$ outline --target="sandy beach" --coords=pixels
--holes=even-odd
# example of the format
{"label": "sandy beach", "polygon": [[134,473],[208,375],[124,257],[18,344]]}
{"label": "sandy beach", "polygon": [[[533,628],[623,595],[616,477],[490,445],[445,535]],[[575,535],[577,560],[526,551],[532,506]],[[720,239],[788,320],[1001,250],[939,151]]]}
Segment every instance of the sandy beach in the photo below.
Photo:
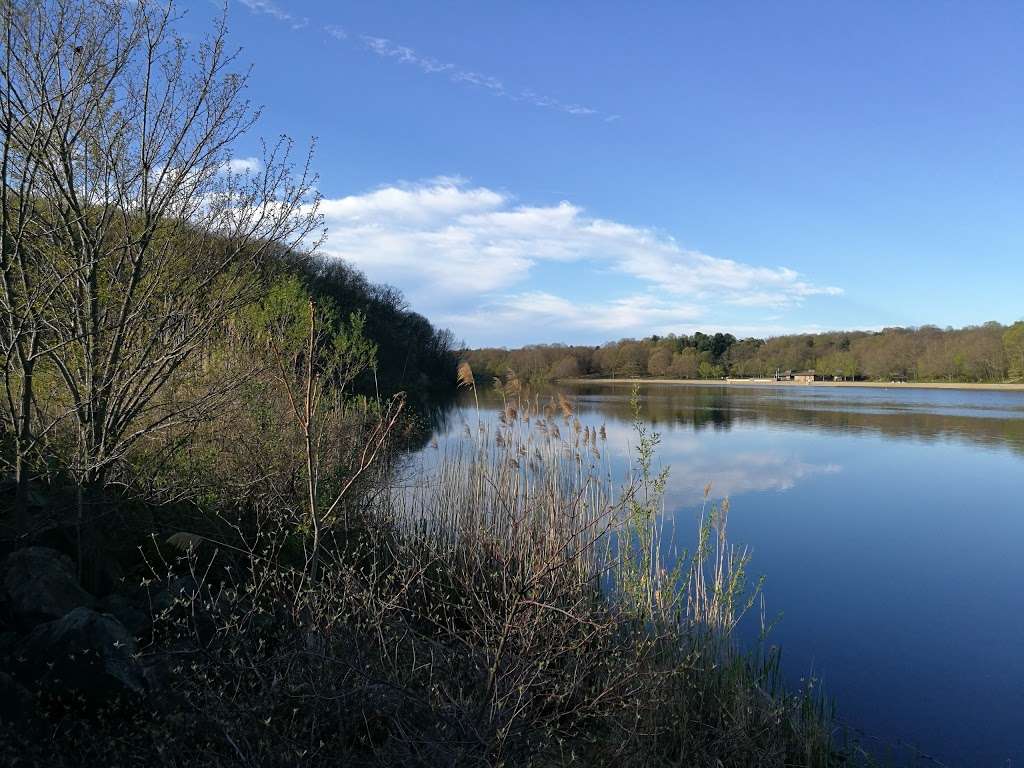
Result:
{"label": "sandy beach", "polygon": [[972,390],[1024,391],[1024,383],[968,383],[946,382],[906,382],[853,381],[845,382],[817,381],[812,383],[799,383],[791,381],[759,381],[742,379],[710,380],[643,378],[570,378],[559,381],[574,384],[622,384],[704,386],[777,387],[879,388],[886,389],[949,389]]}

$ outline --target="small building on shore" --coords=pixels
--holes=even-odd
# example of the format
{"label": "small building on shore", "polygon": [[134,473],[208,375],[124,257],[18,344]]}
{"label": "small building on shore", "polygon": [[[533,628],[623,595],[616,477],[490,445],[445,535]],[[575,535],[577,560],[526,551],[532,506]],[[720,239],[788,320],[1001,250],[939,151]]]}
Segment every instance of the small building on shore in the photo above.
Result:
{"label": "small building on shore", "polygon": [[816,374],[815,370],[811,370],[807,371],[801,372],[793,374],[792,380],[796,383],[803,384],[812,384],[816,379]]}

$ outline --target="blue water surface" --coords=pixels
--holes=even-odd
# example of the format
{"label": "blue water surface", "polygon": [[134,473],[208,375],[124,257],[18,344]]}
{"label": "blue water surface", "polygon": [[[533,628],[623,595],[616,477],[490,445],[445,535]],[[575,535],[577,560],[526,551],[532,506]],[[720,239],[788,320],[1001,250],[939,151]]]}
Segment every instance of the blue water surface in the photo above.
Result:
{"label": "blue water surface", "polygon": [[[643,416],[661,435],[657,461],[671,468],[666,505],[681,539],[691,535],[706,483],[712,483],[712,499],[730,498],[729,538],[753,548],[752,573],[766,575],[764,592],[769,618],[782,614],[769,639],[782,647],[784,668],[791,683],[814,675],[837,700],[839,718],[864,735],[865,744],[880,754],[908,755],[908,745],[950,766],[1024,766],[1024,392],[960,390],[650,385],[641,388]],[[624,462],[632,437],[628,386],[582,385],[562,388],[584,424],[606,427],[608,448]],[[468,403],[447,424],[452,436],[477,415]],[[742,630],[753,640],[761,621],[752,615]],[[480,408],[493,416],[501,401],[484,397]]]}

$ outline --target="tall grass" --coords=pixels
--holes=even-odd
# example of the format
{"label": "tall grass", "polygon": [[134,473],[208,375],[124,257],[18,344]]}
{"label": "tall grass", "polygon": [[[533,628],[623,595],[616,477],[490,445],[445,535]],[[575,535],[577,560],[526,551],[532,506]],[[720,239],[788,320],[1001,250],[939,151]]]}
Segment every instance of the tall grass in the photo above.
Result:
{"label": "tall grass", "polygon": [[[589,709],[587,718],[569,717],[575,725],[556,737],[559,744],[571,734],[594,747],[587,760],[641,764],[809,765],[828,765],[837,759],[827,704],[811,689],[790,697],[781,684],[778,653],[759,648],[744,652],[733,641],[733,630],[758,597],[762,584],[747,581],[750,551],[728,543],[728,502],[710,506],[706,487],[692,553],[671,550],[676,533],[665,519],[664,496],[669,469],[655,470],[658,435],[645,426],[637,393],[633,395],[634,443],[627,475],[615,478],[605,429],[582,424],[563,394],[546,400],[525,395],[515,378],[497,383],[503,405],[495,421],[466,422],[461,439],[447,441],[414,481],[390,496],[386,515],[421,562],[459,563],[450,595],[439,604],[476,602],[475,627],[459,625],[489,660],[482,708],[505,735],[518,719],[520,730],[546,733],[550,720],[534,718],[530,704],[540,698]],[[581,665],[603,670],[596,680],[549,673],[541,684],[535,669],[567,662],[575,673]],[[615,734],[610,743],[597,735],[607,728]],[[522,692],[535,686],[534,697]]]}
{"label": "tall grass", "polygon": [[167,708],[119,726],[116,739],[99,740],[89,725],[61,730],[52,747],[65,756],[54,766],[137,760],[162,765],[677,766],[845,766],[854,755],[835,749],[830,712],[815,691],[785,692],[775,652],[739,650],[731,637],[741,615],[753,604],[759,585],[746,583],[747,552],[727,543],[727,509],[705,505],[691,554],[671,551],[663,503],[666,473],[656,470],[657,435],[646,430],[636,401],[636,428],[630,470],[616,478],[606,430],[582,424],[568,399],[528,397],[512,378],[500,384],[504,405],[496,421],[469,420],[460,439],[443,442],[420,470],[396,474],[391,484],[354,500],[348,524],[325,531],[320,579],[303,579],[300,515],[272,503],[222,520],[219,531],[197,538],[179,537],[155,554],[154,579],[173,588],[154,604],[159,612],[148,657],[167,676]]}
{"label": "tall grass", "polygon": [[753,603],[761,584],[748,588],[745,577],[750,552],[731,546],[727,539],[728,501],[717,507],[708,505],[709,485],[700,514],[694,553],[675,552],[671,569],[663,563],[674,533],[665,531],[664,494],[669,470],[653,471],[659,436],[646,428],[634,395],[634,434],[636,441],[626,477],[615,478],[605,430],[583,425],[563,394],[546,402],[506,393],[497,420],[464,423],[462,440],[447,441],[438,456],[391,496],[387,513],[408,539],[449,552],[464,548],[483,548],[526,571],[543,571],[555,558],[561,571],[589,588],[600,587],[606,600],[649,621],[689,630],[700,628],[727,636]]}

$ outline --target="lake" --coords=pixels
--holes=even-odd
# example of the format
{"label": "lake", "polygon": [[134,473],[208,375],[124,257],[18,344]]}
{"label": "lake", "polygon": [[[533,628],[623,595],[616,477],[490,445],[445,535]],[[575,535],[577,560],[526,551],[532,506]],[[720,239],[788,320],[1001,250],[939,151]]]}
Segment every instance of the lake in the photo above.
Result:
{"label": "lake", "polygon": [[[783,648],[783,665],[791,682],[813,675],[836,700],[841,721],[865,733],[865,744],[881,754],[895,745],[911,745],[948,765],[997,766],[1024,764],[1024,392],[864,388],[649,385],[641,387],[643,416],[662,435],[657,460],[671,468],[666,503],[680,536],[691,535],[706,483],[712,483],[712,499],[730,498],[730,539],[753,548],[752,575],[764,574],[768,617],[781,615],[768,640]],[[623,463],[632,439],[628,385],[561,386],[584,424],[607,428],[607,449]],[[477,416],[470,399],[461,401],[439,432],[439,439],[457,439]],[[481,392],[481,409],[493,418],[501,401]],[[756,616],[743,631],[753,636]]]}

